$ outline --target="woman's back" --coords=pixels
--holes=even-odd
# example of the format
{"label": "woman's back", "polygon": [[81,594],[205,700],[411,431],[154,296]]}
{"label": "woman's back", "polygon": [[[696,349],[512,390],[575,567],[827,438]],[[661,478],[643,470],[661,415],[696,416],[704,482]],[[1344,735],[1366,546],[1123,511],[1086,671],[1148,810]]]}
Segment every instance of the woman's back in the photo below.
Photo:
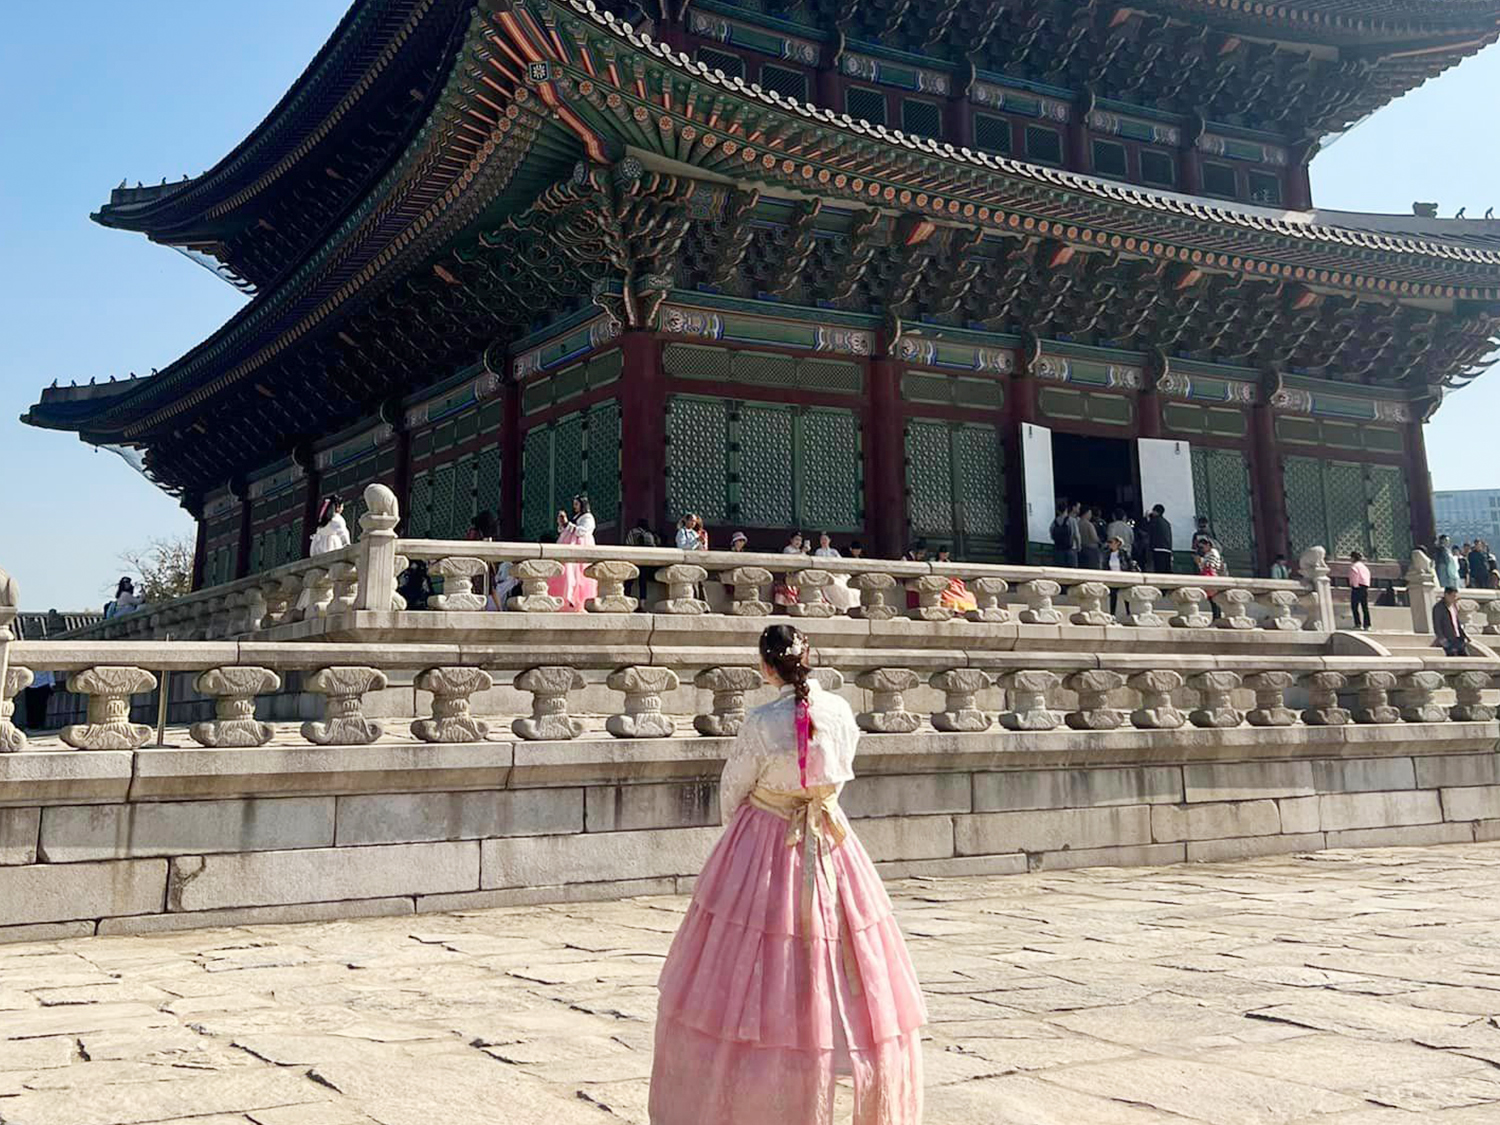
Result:
{"label": "woman's back", "polygon": [[[795,696],[791,687],[782,688],[777,698],[748,712],[726,766],[720,790],[722,819],[727,824],[747,795],[758,786],[789,794],[803,789],[795,726]],[[840,788],[853,777],[853,763],[860,734],[850,706],[841,696],[825,691],[814,681],[809,682],[809,711],[814,732],[810,741],[806,769],[806,788],[832,785]]]}

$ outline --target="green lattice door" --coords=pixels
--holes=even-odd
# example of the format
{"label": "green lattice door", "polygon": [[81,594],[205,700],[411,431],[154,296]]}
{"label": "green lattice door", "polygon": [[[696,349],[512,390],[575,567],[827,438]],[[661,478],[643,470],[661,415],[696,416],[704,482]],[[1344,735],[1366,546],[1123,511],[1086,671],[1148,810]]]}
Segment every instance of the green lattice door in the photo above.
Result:
{"label": "green lattice door", "polygon": [[589,411],[587,425],[587,488],[593,512],[599,525],[613,525],[619,523],[621,496],[621,422],[619,404],[612,401],[598,405]]}
{"label": "green lattice door", "polygon": [[907,517],[913,537],[927,538],[932,544],[951,543],[955,556],[971,560],[1000,558],[1003,552],[1004,520],[1004,486],[1003,453],[994,427],[913,419],[906,426]]}
{"label": "green lattice door", "polygon": [[793,482],[797,477],[794,461],[795,407],[742,403],[738,412],[738,476],[740,487],[738,510],[739,520],[748,526],[793,529],[797,519]]}
{"label": "green lattice door", "polygon": [[1251,576],[1256,566],[1254,518],[1248,460],[1240,451],[1193,446],[1191,453],[1197,514],[1206,517],[1218,541],[1231,575]]}
{"label": "green lattice door", "polygon": [[851,411],[811,408],[799,413],[796,439],[799,524],[815,535],[821,530],[854,531],[863,525],[861,432],[858,419]]}
{"label": "green lattice door", "polygon": [[1324,546],[1333,558],[1341,558],[1358,549],[1370,558],[1404,561],[1412,549],[1409,502],[1405,477],[1397,467],[1287,456],[1283,464],[1283,479],[1293,553],[1318,545]]}
{"label": "green lattice door", "polygon": [[555,510],[552,506],[553,493],[551,475],[552,453],[552,432],[548,426],[531,429],[524,438],[522,465],[522,536],[528,540],[541,540],[550,533],[555,533]]}
{"label": "green lattice door", "polygon": [[688,512],[700,513],[707,523],[720,524],[728,522],[731,488],[728,465],[730,445],[729,430],[730,404],[725,400],[673,395],[668,407],[667,478],[668,515],[675,522]]}

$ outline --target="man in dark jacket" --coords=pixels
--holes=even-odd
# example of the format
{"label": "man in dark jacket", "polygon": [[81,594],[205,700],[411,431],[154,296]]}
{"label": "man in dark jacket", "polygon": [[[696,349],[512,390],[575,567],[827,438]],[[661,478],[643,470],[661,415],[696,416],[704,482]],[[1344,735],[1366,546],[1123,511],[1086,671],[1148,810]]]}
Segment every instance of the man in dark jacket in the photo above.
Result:
{"label": "man in dark jacket", "polygon": [[1447,656],[1462,657],[1467,655],[1469,638],[1457,610],[1459,591],[1455,588],[1449,587],[1444,590],[1441,600],[1433,608],[1432,621],[1436,644],[1444,649]]}
{"label": "man in dark jacket", "polygon": [[1152,571],[1156,573],[1171,573],[1173,569],[1172,563],[1173,541],[1172,528],[1165,516],[1164,505],[1156,504],[1145,522],[1151,551]]}
{"label": "man in dark jacket", "polygon": [[1468,581],[1470,588],[1483,589],[1489,588],[1489,573],[1488,552],[1482,540],[1476,540],[1473,545],[1468,557]]}

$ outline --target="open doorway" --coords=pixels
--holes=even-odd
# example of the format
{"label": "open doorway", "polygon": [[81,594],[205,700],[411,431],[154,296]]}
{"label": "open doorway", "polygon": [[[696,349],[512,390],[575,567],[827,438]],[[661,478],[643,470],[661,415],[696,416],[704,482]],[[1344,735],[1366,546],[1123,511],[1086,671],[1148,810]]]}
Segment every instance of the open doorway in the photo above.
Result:
{"label": "open doorway", "polygon": [[1052,438],[1053,484],[1057,500],[1063,498],[1097,509],[1107,520],[1116,508],[1123,508],[1132,518],[1140,514],[1135,457],[1135,443],[1130,440],[1054,432]]}

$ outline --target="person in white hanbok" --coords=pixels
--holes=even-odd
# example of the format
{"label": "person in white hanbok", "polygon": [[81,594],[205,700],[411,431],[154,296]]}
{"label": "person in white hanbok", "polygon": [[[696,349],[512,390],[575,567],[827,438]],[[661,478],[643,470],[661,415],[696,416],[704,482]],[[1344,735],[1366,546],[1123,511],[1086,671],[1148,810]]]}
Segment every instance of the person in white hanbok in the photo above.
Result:
{"label": "person in white hanbok", "polygon": [[309,558],[351,546],[352,538],[342,514],[344,503],[341,497],[334,495],[324,499],[320,507],[317,526],[311,540]]}
{"label": "person in white hanbok", "polygon": [[[589,563],[568,562],[564,564],[564,573],[559,577],[548,581],[549,594],[563,599],[562,612],[585,612],[586,603],[597,596],[597,581],[586,576],[584,572]],[[587,495],[580,494],[572,500],[572,519],[562,510],[557,513],[558,545],[595,546],[596,519],[591,510]]]}
{"label": "person in white hanbok", "polygon": [[[848,574],[833,573],[833,582],[823,590],[824,600],[842,612],[846,612],[860,604],[861,598],[859,592],[850,588]],[[814,552],[815,557],[828,558],[842,557],[840,551],[832,545],[831,535],[827,531],[820,533],[819,546]]]}

